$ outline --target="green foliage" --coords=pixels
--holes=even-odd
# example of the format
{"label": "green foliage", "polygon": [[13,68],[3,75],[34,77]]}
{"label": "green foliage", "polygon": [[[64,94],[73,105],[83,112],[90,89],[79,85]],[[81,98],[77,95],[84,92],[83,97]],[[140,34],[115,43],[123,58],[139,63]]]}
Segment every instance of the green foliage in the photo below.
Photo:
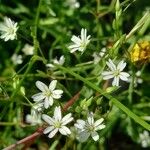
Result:
{"label": "green foliage", "polygon": [[[34,126],[26,122],[26,117],[30,112],[35,103],[31,97],[38,92],[34,82],[41,81],[47,85],[53,80],[58,80],[57,87],[64,92],[62,98],[54,101],[54,105],[47,109],[43,110],[43,114],[53,115],[54,107],[60,105],[63,109],[70,99],[73,102],[62,115],[72,112],[74,119],[70,126],[73,126],[77,119],[85,119],[88,112],[93,112],[95,120],[97,119],[104,118],[104,123],[106,127],[98,132],[100,138],[96,142],[89,138],[87,142],[81,143],[76,138],[77,131],[72,127],[72,134],[68,136],[63,136],[58,134],[51,139],[43,135],[29,144],[24,144],[28,147],[35,149],[50,149],[48,150],[60,149],[64,150],[71,149],[75,150],[118,149],[123,149],[127,150],[132,148],[143,149],[142,141],[140,141],[140,135],[145,130],[150,133],[150,95],[149,91],[150,87],[150,71],[149,73],[150,45],[147,51],[148,59],[138,62],[131,62],[130,54],[135,44],[144,41],[150,41],[149,33],[150,31],[150,2],[137,0],[114,0],[110,1],[102,0],[80,0],[73,2],[73,0],[34,0],[30,1],[8,0],[0,0],[0,22],[3,22],[4,17],[7,17],[18,23],[17,39],[5,42],[3,39],[0,39],[0,129],[0,150],[34,133],[37,129],[45,124]],[[127,64],[125,71],[130,74],[130,82],[120,82],[120,87],[112,86],[112,80],[103,80],[102,73],[107,70],[107,62],[110,57],[116,63],[124,60]],[[69,47],[71,44],[71,39],[72,35],[79,35],[82,28],[87,29],[87,35],[91,35],[90,41],[83,52],[78,51],[71,53]],[[25,44],[33,45],[33,55],[26,55],[23,51]],[[15,64],[11,57],[15,54],[20,55],[23,61],[22,63]],[[99,59],[97,63],[93,60],[93,52],[99,53]],[[65,62],[61,64],[56,63],[62,55],[65,57]],[[74,100],[74,95],[80,91],[79,97]],[[103,56],[100,55],[103,48],[107,49]],[[24,148],[24,145],[20,145],[16,148],[20,149]],[[47,67],[47,64],[52,64],[54,67]],[[137,71],[141,72],[141,76],[137,76]],[[139,79],[143,82],[138,84]],[[19,61],[19,56],[16,60]]]}

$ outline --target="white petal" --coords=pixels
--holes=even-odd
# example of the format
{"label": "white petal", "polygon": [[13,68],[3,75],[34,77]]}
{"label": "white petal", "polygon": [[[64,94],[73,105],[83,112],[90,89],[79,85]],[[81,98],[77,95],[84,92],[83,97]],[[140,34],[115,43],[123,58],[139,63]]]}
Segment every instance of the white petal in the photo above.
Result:
{"label": "white petal", "polygon": [[89,113],[87,119],[87,120],[90,125],[94,124],[94,122],[93,113]]}
{"label": "white petal", "polygon": [[67,124],[73,120],[73,117],[70,117],[73,115],[70,113],[68,114],[67,115],[63,117],[62,121],[62,125],[66,125]]}
{"label": "white petal", "polygon": [[111,70],[113,71],[116,70],[116,66],[115,65],[110,58],[106,63],[107,65],[110,69]]}
{"label": "white petal", "polygon": [[57,82],[57,80],[55,80],[51,81],[51,83],[49,85],[49,90],[53,91],[55,89]]}
{"label": "white petal", "polygon": [[59,64],[63,65],[65,61],[65,59],[64,55],[62,55],[59,60]]}
{"label": "white petal", "polygon": [[46,67],[52,68],[56,67],[52,64],[46,64]]}
{"label": "white petal", "polygon": [[57,132],[58,132],[58,128],[57,128],[53,130],[52,130],[48,136],[50,138],[54,137]]}
{"label": "white petal", "polygon": [[32,96],[33,100],[38,102],[39,101],[40,101],[46,97],[41,93],[36,93],[38,94],[35,94]]}
{"label": "white petal", "polygon": [[103,118],[102,118],[98,120],[94,123],[95,127],[99,126],[104,120]]}
{"label": "white petal", "polygon": [[32,119],[33,119],[31,115],[29,114],[27,114],[26,117],[26,122],[28,123],[32,123]]}
{"label": "white petal", "polygon": [[79,45],[81,43],[81,39],[78,37],[73,35],[71,39],[71,41]]}
{"label": "white petal", "polygon": [[95,128],[95,131],[98,130],[104,129],[106,126],[103,124],[100,125]]}
{"label": "white petal", "polygon": [[81,40],[84,41],[86,40],[87,30],[82,28],[81,31]]}
{"label": "white petal", "polygon": [[120,79],[124,81],[128,81],[128,77],[131,76],[129,74],[125,72],[121,72],[119,78],[120,76]]}
{"label": "white petal", "polygon": [[113,86],[119,86],[119,77],[114,77],[114,79],[112,83]]}
{"label": "white petal", "polygon": [[53,97],[51,96],[47,99],[49,99],[49,105],[52,106],[53,104]]}
{"label": "white petal", "polygon": [[46,128],[43,132],[45,134],[49,133],[50,132],[54,129],[54,126],[50,126]]}
{"label": "white petal", "polygon": [[117,64],[117,69],[121,71],[125,68],[126,64],[124,61],[120,61],[118,65]]}
{"label": "white petal", "polygon": [[61,110],[60,106],[56,107],[55,106],[54,115],[55,120],[60,121],[61,121],[62,117]]}
{"label": "white petal", "polygon": [[79,135],[79,140],[80,142],[84,142],[89,138],[90,134],[89,132],[83,131],[84,132],[80,132]]}
{"label": "white petal", "polygon": [[44,101],[44,106],[46,110],[49,106],[51,104],[49,103],[49,99],[46,97]]}
{"label": "white petal", "polygon": [[70,129],[65,126],[61,126],[63,127],[59,128],[59,132],[63,135],[71,134],[71,133]]}
{"label": "white petal", "polygon": [[103,79],[103,80],[107,80],[113,78],[114,76],[114,75],[112,71],[108,72],[109,71],[104,71],[103,73],[102,71]]}
{"label": "white petal", "polygon": [[54,89],[53,94],[60,95],[64,92],[61,90],[55,90]]}
{"label": "white petal", "polygon": [[54,121],[52,118],[45,114],[43,114],[42,117],[42,119],[50,125],[53,125]]}
{"label": "white petal", "polygon": [[85,121],[83,120],[78,119],[77,121],[78,122],[74,124],[75,127],[79,129],[83,129],[85,126]]}
{"label": "white petal", "polygon": [[105,76],[112,75],[114,73],[111,71],[105,71],[101,73],[103,74],[101,75]]}
{"label": "white petal", "polygon": [[73,49],[69,52],[73,53],[79,49],[79,47]]}
{"label": "white petal", "polygon": [[40,81],[36,81],[36,85],[38,89],[39,89],[43,92],[48,91],[48,87],[43,83]]}
{"label": "white petal", "polygon": [[68,47],[70,49],[76,49],[74,48],[78,49],[80,46],[80,44],[76,45],[78,44],[73,44]]}
{"label": "white petal", "polygon": [[91,137],[92,135],[93,140],[96,141],[99,139],[99,136],[97,132],[92,132]]}

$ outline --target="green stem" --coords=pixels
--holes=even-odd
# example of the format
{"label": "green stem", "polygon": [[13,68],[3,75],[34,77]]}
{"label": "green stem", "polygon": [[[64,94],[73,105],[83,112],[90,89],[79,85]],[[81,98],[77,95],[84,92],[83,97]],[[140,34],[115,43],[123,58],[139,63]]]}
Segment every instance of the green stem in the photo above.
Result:
{"label": "green stem", "polygon": [[34,54],[37,55],[37,51],[39,47],[39,44],[37,38],[37,29],[39,22],[40,9],[41,9],[42,0],[39,0],[39,5],[38,6],[36,15],[35,20],[35,24],[33,33],[33,37],[34,49]]}
{"label": "green stem", "polygon": [[78,74],[77,74],[68,68],[63,68],[65,67],[59,66],[58,65],[56,66],[65,72],[70,74],[76,78],[82,81],[90,87],[98,92],[102,93],[100,94],[102,95],[113,102],[116,106],[120,109],[130,117],[136,122],[142,126],[146,129],[150,131],[150,125],[135,114],[129,109],[121,103],[115,98],[101,89],[97,86],[91,82],[87,80]]}

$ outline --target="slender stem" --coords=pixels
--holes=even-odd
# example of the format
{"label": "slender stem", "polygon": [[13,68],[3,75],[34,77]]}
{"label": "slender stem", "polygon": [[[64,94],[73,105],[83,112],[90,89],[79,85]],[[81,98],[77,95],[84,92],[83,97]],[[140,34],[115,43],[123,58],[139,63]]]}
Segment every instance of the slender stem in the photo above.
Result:
{"label": "slender stem", "polygon": [[39,0],[39,5],[38,6],[36,15],[35,20],[35,24],[33,32],[33,36],[34,50],[34,54],[37,55],[37,51],[39,47],[38,41],[37,38],[37,29],[39,22],[40,9],[41,9],[42,0]]}
{"label": "slender stem", "polygon": [[15,150],[16,149],[18,145],[23,144],[25,144],[29,142],[29,141],[33,141],[34,140],[38,137],[43,134],[43,132],[44,128],[38,128],[38,130],[31,135],[19,141],[15,144],[9,146],[3,149],[4,150]]}
{"label": "slender stem", "polygon": [[68,108],[73,105],[75,101],[79,98],[80,92],[79,92],[73,97],[64,105],[63,110],[63,111],[67,111]]}

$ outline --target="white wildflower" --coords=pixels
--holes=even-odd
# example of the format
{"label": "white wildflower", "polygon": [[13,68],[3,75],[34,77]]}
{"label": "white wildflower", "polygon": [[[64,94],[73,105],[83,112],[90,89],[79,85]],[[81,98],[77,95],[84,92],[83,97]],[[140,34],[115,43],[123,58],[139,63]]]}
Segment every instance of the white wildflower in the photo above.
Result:
{"label": "white wildflower", "polygon": [[0,23],[0,30],[1,34],[0,38],[3,39],[5,40],[3,41],[13,40],[17,38],[16,31],[17,33],[18,28],[17,23],[16,23],[9,18],[5,17],[4,20],[4,22],[2,23]]}
{"label": "white wildflower", "polygon": [[14,56],[11,57],[11,59],[14,65],[21,64],[22,64],[23,60],[22,55],[17,55],[16,53],[12,55]]}
{"label": "white wildflower", "polygon": [[71,53],[72,53],[78,50],[79,51],[83,53],[90,41],[90,35],[87,36],[87,30],[82,28],[81,33],[81,38],[74,35],[72,36],[71,41],[74,43],[67,48],[69,48]]}
{"label": "white wildflower", "polygon": [[73,9],[78,8],[80,7],[80,3],[76,0],[67,0],[65,3],[66,6],[68,6]]}
{"label": "white wildflower", "polygon": [[53,60],[53,64],[46,64],[47,67],[51,68],[55,68],[54,64],[63,65],[65,61],[65,59],[64,55],[62,55],[59,60],[56,58]]}
{"label": "white wildflower", "polygon": [[[137,87],[138,84],[142,84],[143,83],[143,79],[141,77],[141,71],[137,71],[135,74],[134,81],[134,87]],[[128,82],[130,83],[132,80],[132,78],[130,76]]]}
{"label": "white wildflower", "polygon": [[22,52],[26,55],[33,55],[34,53],[34,47],[28,44],[25,44],[22,50]]}
{"label": "white wildflower", "polygon": [[119,65],[115,65],[110,58],[106,63],[108,67],[110,70],[111,71],[106,71],[102,72],[103,78],[104,80],[108,80],[109,79],[114,78],[112,84],[114,86],[119,86],[119,79],[123,80],[124,81],[128,81],[128,77],[131,75],[127,74],[129,73],[123,72],[124,67],[125,69],[126,63],[123,61],[121,61],[117,64]]}
{"label": "white wildflower", "polygon": [[38,112],[41,112],[43,110],[44,102],[40,102],[36,103],[33,105],[33,109]]}
{"label": "white wildflower", "polygon": [[99,53],[94,52],[92,56],[94,57],[94,64],[97,64],[104,56],[106,52],[106,48],[104,46]]}
{"label": "white wildflower", "polygon": [[145,130],[144,132],[139,134],[139,142],[140,142],[142,147],[145,148],[150,147],[150,137],[149,132]]}
{"label": "white wildflower", "polygon": [[90,135],[94,141],[97,141],[99,138],[99,136],[97,132],[96,131],[100,130],[106,127],[105,126],[105,125],[101,123],[105,120],[102,118],[94,122],[93,113],[91,113],[93,112],[89,113],[86,121],[80,119],[76,121],[78,122],[76,124],[75,122],[75,126],[77,129],[78,135],[77,139],[78,137],[79,141],[84,142],[89,138]]}
{"label": "white wildflower", "polygon": [[34,95],[32,97],[35,102],[42,102],[43,100],[44,104],[44,106],[47,110],[48,107],[53,105],[53,99],[57,99],[61,98],[63,92],[62,90],[54,89],[56,88],[57,80],[53,80],[49,85],[49,87],[40,81],[37,81],[36,84],[37,87],[41,92]]}
{"label": "white wildflower", "polygon": [[38,113],[33,107],[31,110],[31,114],[27,114],[26,117],[26,122],[32,125],[37,125],[42,123],[41,117],[41,113]]}
{"label": "white wildflower", "polygon": [[72,114],[70,113],[65,116],[62,118],[61,110],[60,105],[59,107],[55,107],[54,114],[54,116],[52,118],[49,116],[45,114],[42,115],[42,119],[50,125],[43,131],[44,134],[48,134],[49,133],[48,137],[51,138],[55,136],[55,135],[58,131],[63,135],[67,135],[71,134],[71,132],[69,128],[65,126],[67,125],[67,124],[73,120]]}

